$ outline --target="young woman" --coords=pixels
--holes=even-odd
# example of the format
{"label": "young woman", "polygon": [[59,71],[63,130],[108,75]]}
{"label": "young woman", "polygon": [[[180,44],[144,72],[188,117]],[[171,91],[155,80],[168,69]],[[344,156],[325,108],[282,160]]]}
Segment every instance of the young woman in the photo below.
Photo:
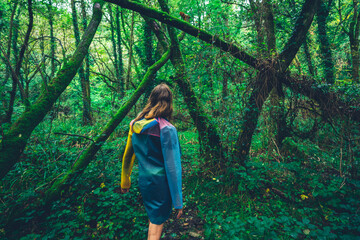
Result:
{"label": "young woman", "polygon": [[127,193],[131,185],[130,177],[135,157],[136,156],[139,166],[139,187],[142,195],[145,208],[149,218],[149,224],[148,239],[160,239],[164,222],[168,219],[172,210],[172,206],[178,210],[177,217],[179,219],[183,212],[181,168],[180,153],[180,147],[176,129],[169,121],[171,118],[173,110],[172,103],[172,92],[166,84],[160,84],[153,89],[145,107],[142,111],[130,124],[130,129],[123,159],[121,179],[121,189],[122,193]]}

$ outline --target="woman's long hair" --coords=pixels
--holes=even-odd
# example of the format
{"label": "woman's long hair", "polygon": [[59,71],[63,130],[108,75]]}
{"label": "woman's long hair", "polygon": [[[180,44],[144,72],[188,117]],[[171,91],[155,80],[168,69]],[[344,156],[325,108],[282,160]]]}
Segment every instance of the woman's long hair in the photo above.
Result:
{"label": "woman's long hair", "polygon": [[171,120],[172,115],[173,111],[172,100],[172,93],[170,89],[166,84],[162,83],[158,85],[152,90],[146,105],[144,108],[134,120],[134,122],[139,120],[143,118],[149,119],[157,117],[163,117],[169,119],[167,120]]}

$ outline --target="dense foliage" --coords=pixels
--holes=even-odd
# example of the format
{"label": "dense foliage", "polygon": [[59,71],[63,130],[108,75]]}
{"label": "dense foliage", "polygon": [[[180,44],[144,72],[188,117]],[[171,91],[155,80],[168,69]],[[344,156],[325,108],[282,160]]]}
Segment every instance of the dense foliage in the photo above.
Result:
{"label": "dense foliage", "polygon": [[[172,215],[165,225],[163,239],[357,239],[360,235],[360,142],[359,37],[360,19],[358,0],[248,0],[230,0],[138,1],[117,1],[10,0],[0,2],[0,162],[2,178],[0,182],[0,239],[145,239],[148,221],[137,185],[137,166],[133,171],[131,188],[129,194],[120,194],[121,159],[125,146],[129,123],[141,110],[152,88],[160,82],[166,82],[174,92],[174,113],[172,122],[178,130],[182,153],[185,214],[179,221]],[[35,111],[41,101],[47,101],[48,111],[41,107]],[[49,96],[53,88],[62,95],[58,97]],[[75,77],[62,74],[68,70],[77,73]],[[151,14],[143,9],[144,5],[151,8]],[[89,49],[82,47],[91,42]],[[168,6],[171,18],[166,14]]]}

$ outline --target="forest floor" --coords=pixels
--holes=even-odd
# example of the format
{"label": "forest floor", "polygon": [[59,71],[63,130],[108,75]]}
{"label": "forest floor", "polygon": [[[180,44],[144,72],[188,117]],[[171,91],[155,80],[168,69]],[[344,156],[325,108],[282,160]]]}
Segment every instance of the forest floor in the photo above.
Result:
{"label": "forest floor", "polygon": [[[357,239],[360,234],[360,217],[358,213],[360,208],[360,181],[340,176],[336,171],[328,171],[335,168],[320,159],[330,159],[331,155],[309,147],[302,149],[302,156],[298,152],[296,162],[292,155],[283,157],[280,162],[270,161],[268,155],[253,157],[245,168],[237,164],[230,165],[224,173],[215,173],[207,170],[198,154],[197,135],[192,131],[179,132],[179,138],[183,142],[182,151],[184,215],[176,220],[176,210],[165,223],[162,239],[176,240],[199,239],[227,239],[231,240],[248,239],[327,239]],[[24,240],[41,239],[145,239],[147,234],[148,220],[138,187],[138,168],[136,164],[132,175],[133,185],[128,194],[121,194],[119,188],[121,169],[121,160],[118,156],[127,138],[125,137],[108,142],[67,194],[53,204],[51,210],[45,218],[40,218],[41,212],[31,211],[18,219],[25,224],[20,228],[0,228],[0,239],[20,239]],[[42,189],[72,163],[82,149],[79,144],[74,146],[70,139],[61,140],[49,142],[44,150],[40,144],[31,145],[24,158],[0,184],[0,197],[4,202],[0,207],[0,226],[5,221],[8,210],[29,204],[29,199],[36,199]],[[56,161],[46,161],[43,159],[52,159],[51,155]],[[313,158],[315,152],[319,157]]]}
{"label": "forest floor", "polygon": [[[204,221],[199,216],[199,211],[195,203],[191,201],[185,202],[184,212],[180,219],[176,219],[176,211],[173,211],[169,219],[165,222],[162,237],[161,239],[167,240],[184,239],[204,239]],[[183,171],[183,176],[190,176],[193,172],[193,166],[191,161],[183,161],[182,165]],[[184,179],[183,188],[187,189],[186,183],[186,179]],[[187,191],[184,191],[185,195]],[[195,142],[191,142],[194,144]],[[183,197],[187,198],[186,196]]]}
{"label": "forest floor", "polygon": [[162,239],[168,240],[181,239],[204,239],[203,232],[204,232],[203,227],[204,224],[202,219],[198,217],[198,212],[195,208],[191,207],[185,207],[184,210],[184,215],[180,219],[176,219],[176,212],[173,212],[170,218],[164,225],[164,230],[162,235]]}

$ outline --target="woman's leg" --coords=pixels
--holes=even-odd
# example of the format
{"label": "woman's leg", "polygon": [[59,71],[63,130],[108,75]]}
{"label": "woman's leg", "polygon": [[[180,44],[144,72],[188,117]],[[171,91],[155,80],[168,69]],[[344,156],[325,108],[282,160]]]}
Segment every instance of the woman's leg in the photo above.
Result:
{"label": "woman's leg", "polygon": [[163,224],[160,225],[154,224],[149,221],[148,239],[149,240],[159,240],[161,236],[163,227]]}

